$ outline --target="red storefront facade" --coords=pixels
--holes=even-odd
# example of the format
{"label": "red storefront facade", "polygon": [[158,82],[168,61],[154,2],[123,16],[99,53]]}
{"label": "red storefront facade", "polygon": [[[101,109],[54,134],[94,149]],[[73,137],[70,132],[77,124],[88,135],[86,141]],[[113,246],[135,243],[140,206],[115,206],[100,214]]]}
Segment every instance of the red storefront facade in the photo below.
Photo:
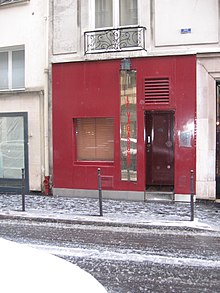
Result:
{"label": "red storefront facade", "polygon": [[[52,64],[52,97],[53,119],[53,186],[54,194],[62,194],[65,190],[68,195],[73,194],[77,196],[79,190],[89,195],[86,191],[97,190],[97,168],[101,169],[103,190],[108,190],[107,196],[117,198],[118,191],[132,192],[134,200],[137,194],[141,193],[140,199],[148,187],[170,186],[176,195],[186,195],[190,193],[190,169],[196,173],[196,56],[189,56],[152,57],[142,58],[131,58],[129,69],[121,70],[121,60],[90,61],[56,64]],[[99,134],[96,139],[103,145],[98,154],[91,156],[91,129],[95,129]]]}

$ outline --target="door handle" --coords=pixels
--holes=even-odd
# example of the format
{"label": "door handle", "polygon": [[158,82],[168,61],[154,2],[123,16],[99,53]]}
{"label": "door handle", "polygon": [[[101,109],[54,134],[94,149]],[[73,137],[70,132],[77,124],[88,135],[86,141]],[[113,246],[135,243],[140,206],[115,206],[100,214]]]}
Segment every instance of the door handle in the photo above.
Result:
{"label": "door handle", "polygon": [[147,152],[150,152],[151,144],[151,136],[149,135],[147,135],[147,142],[146,146]]}

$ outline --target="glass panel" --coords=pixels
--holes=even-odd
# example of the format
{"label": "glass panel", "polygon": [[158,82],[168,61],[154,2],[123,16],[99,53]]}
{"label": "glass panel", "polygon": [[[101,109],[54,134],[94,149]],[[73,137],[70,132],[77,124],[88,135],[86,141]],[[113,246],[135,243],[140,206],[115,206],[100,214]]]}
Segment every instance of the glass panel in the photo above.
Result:
{"label": "glass panel", "polygon": [[24,126],[23,117],[0,117],[0,178],[4,178],[17,179],[21,178],[21,169],[24,168]]}
{"label": "glass panel", "polygon": [[113,25],[113,19],[112,0],[96,0],[95,3],[95,27],[97,28],[112,27]]}
{"label": "glass panel", "polygon": [[121,180],[130,181],[137,181],[137,170],[136,165],[137,147],[136,112],[136,71],[122,70],[120,78],[121,79],[120,83],[121,87],[121,102],[120,121],[121,119],[120,126],[120,146],[121,168]]}
{"label": "glass panel", "polygon": [[21,51],[13,51],[12,54],[12,88],[15,89],[20,88],[24,88],[24,67],[24,50],[19,50]]}
{"label": "glass panel", "polygon": [[76,118],[76,142],[77,156],[77,160],[84,161],[113,161],[114,157],[114,122],[113,118]]}
{"label": "glass panel", "polygon": [[8,52],[0,52],[0,90],[4,89],[8,89]]}
{"label": "glass panel", "polygon": [[137,0],[120,0],[120,26],[133,25],[137,25],[138,23],[137,5]]}

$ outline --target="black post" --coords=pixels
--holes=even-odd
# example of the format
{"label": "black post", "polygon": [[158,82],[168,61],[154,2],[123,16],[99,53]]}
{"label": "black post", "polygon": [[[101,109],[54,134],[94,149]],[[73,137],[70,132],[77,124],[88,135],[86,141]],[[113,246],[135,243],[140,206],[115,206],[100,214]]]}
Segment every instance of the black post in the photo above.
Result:
{"label": "black post", "polygon": [[22,169],[22,211],[25,211],[25,180],[24,169]]}
{"label": "black post", "polygon": [[98,170],[98,183],[99,197],[99,204],[100,216],[103,216],[102,203],[102,195],[101,180],[101,172],[99,167]]}
{"label": "black post", "polygon": [[190,220],[193,221],[194,221],[194,172],[192,169],[190,172],[190,191],[191,195],[190,200],[191,211],[191,215]]}

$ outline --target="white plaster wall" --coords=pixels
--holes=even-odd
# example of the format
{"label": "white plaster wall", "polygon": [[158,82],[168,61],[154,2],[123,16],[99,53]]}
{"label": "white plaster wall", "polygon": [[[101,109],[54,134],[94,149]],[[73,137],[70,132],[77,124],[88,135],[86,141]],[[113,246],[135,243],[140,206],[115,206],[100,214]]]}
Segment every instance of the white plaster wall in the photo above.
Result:
{"label": "white plaster wall", "polygon": [[44,169],[44,163],[43,110],[43,101],[44,97],[43,94],[45,78],[44,69],[45,69],[46,49],[46,11],[48,0],[32,0],[17,4],[13,4],[0,6],[0,25],[1,29],[0,38],[0,49],[16,46],[25,46],[25,91],[0,92],[0,112],[28,112],[28,130],[29,152],[29,180],[30,190],[41,191]]}
{"label": "white plaster wall", "polygon": [[[95,60],[112,59],[130,57],[136,57],[169,55],[192,54],[204,52],[220,52],[219,33],[219,0],[138,0],[138,6],[139,10],[138,15],[139,21],[139,25],[146,27],[146,33],[145,37],[146,41],[146,51],[137,51],[91,54],[84,55],[84,32],[94,30],[94,0],[62,0],[64,1],[53,0],[51,7],[52,20],[51,27],[52,37],[53,39],[51,43],[53,48],[51,59],[52,62],[66,62],[86,60]],[[192,28],[191,34],[180,34],[181,28]]]}
{"label": "white plaster wall", "polygon": [[26,93],[14,94],[10,96],[7,94],[0,96],[0,105],[1,113],[7,112],[11,113],[12,112],[28,112],[28,140],[29,162],[29,180],[30,190],[35,191],[41,191],[42,171],[42,159],[40,141],[41,143],[41,130],[42,126],[40,112],[41,105],[41,101],[43,97],[40,92],[34,92],[32,93]]}
{"label": "white plaster wall", "polygon": [[[146,51],[138,51],[107,53],[84,55],[84,32],[94,30],[94,5],[92,5],[93,0],[64,0],[62,1],[54,0],[51,7],[52,21],[51,25],[52,39],[52,54],[51,59],[52,63],[61,62],[65,62],[87,60],[94,60],[124,58],[128,56],[133,57],[144,56],[148,55]],[[139,25],[147,28],[145,38],[146,50],[149,50],[151,42],[151,10],[152,5],[150,0],[138,0],[138,7],[140,8],[138,13],[139,21]]]}
{"label": "white plaster wall", "polygon": [[[155,0],[155,46],[179,45],[194,44],[201,44],[214,43],[218,42],[218,27],[219,21],[218,0]],[[191,33],[181,34],[181,29],[186,29],[191,28]]]}
{"label": "white plaster wall", "polygon": [[79,39],[77,25],[77,1],[73,0],[64,0],[62,1],[58,0],[54,0],[53,3],[53,54],[72,53],[76,53],[77,49],[77,44]]}
{"label": "white plaster wall", "polygon": [[31,0],[22,4],[14,5],[5,5],[0,7],[0,25],[1,29],[0,38],[0,48],[18,45],[25,45],[25,84],[26,88],[43,88],[44,80],[45,49],[45,16],[46,2],[48,1]]}
{"label": "white plaster wall", "polygon": [[216,195],[215,187],[216,187],[215,179],[216,151],[216,80],[220,79],[220,56],[213,56],[211,57],[198,57],[197,66],[197,160],[196,158],[197,164],[196,189],[197,198],[208,199],[215,199]]}

